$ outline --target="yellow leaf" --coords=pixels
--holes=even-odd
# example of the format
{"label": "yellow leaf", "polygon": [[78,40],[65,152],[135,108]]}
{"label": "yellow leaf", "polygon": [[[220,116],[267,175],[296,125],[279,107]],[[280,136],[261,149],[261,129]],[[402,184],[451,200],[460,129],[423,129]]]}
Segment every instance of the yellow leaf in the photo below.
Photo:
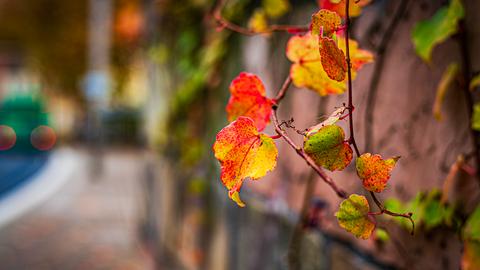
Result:
{"label": "yellow leaf", "polygon": [[[304,35],[298,35],[291,37],[287,45],[286,55],[289,60],[293,62],[290,72],[293,82],[296,87],[304,87],[314,91],[323,96],[331,94],[340,94],[344,92],[346,88],[346,81],[339,82],[329,78],[322,65],[319,49],[318,38],[308,33]],[[350,53],[352,68],[352,77],[355,78],[356,72],[365,64],[373,61],[373,55],[369,52],[358,48],[358,44],[354,40],[350,40]],[[339,38],[338,42],[338,46],[343,52],[345,49],[345,42],[343,38]]]}
{"label": "yellow leaf", "polygon": [[331,37],[340,26],[341,24],[341,20],[340,16],[336,13],[325,9],[321,9],[321,10],[313,15],[312,16],[311,31],[313,35],[318,35],[322,33],[326,37]]}
{"label": "yellow leaf", "polygon": [[363,239],[368,239],[371,235],[375,227],[375,223],[372,221],[368,215],[370,210],[367,199],[363,196],[355,194],[352,194],[340,204],[339,210],[335,214],[340,226],[357,237]]}

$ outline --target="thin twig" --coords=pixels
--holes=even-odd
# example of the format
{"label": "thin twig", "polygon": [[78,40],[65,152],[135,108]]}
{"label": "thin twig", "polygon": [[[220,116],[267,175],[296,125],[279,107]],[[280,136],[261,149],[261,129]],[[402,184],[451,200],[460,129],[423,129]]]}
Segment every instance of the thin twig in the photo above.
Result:
{"label": "thin twig", "polygon": [[254,31],[248,28],[243,27],[229,21],[222,16],[222,11],[224,4],[225,6],[225,1],[219,0],[213,12],[213,16],[214,18],[220,26],[241,34],[250,36],[254,35],[269,34],[275,32],[305,33],[309,31],[309,26],[299,25],[269,25],[267,29],[260,31]]}
{"label": "thin twig", "polygon": [[287,91],[292,81],[291,76],[288,76],[284,82],[281,88],[278,92],[275,98],[273,99],[275,103],[278,103],[284,98]]}
{"label": "thin twig", "polygon": [[354,110],[352,94],[353,90],[352,83],[351,61],[350,57],[349,40],[350,21],[349,10],[349,0],[346,0],[346,15],[345,32],[346,54],[347,69],[348,79],[348,100],[349,120],[349,128],[350,134],[349,143],[353,146],[357,156],[360,156],[360,152],[357,145],[355,141],[354,133],[353,118],[353,110]]}
{"label": "thin twig", "polygon": [[327,184],[334,190],[338,197],[345,199],[347,198],[347,193],[336,185],[334,181],[304,152],[303,148],[297,146],[293,141],[280,126],[277,116],[277,105],[274,105],[272,115],[273,123],[275,127],[275,131],[293,148],[300,157],[304,159],[307,164],[320,176],[323,181]]}
{"label": "thin twig", "polygon": [[[350,23],[349,8],[350,0],[346,0],[345,11],[346,16],[345,33],[346,52],[346,56],[348,79],[348,100],[349,120],[350,136],[349,141],[353,146],[355,150],[357,157],[361,155],[357,145],[355,141],[353,123],[353,111],[354,109],[352,93],[353,91],[351,70],[351,66],[349,46],[349,37]],[[409,219],[414,227],[414,223],[411,217],[413,213],[407,213],[403,214],[392,212],[385,208],[382,203],[378,200],[373,192],[370,192],[373,200],[380,210],[381,214],[386,214],[391,216],[402,217]],[[412,232],[413,235],[413,229]]]}
{"label": "thin twig", "polygon": [[412,228],[411,232],[412,236],[414,234],[415,226],[414,222],[412,218],[413,213],[409,212],[405,213],[397,213],[390,211],[384,207],[384,205],[379,201],[374,192],[370,192],[370,194],[375,203],[380,210],[380,212],[374,213],[369,213],[372,214],[376,215],[379,214],[385,214],[396,217],[401,217],[409,219],[412,224]]}

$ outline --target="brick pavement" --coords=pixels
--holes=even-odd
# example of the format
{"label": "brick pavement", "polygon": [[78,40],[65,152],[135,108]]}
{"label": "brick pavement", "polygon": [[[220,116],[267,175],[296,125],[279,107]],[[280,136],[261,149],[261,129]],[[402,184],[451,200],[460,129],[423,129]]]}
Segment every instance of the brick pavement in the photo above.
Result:
{"label": "brick pavement", "polygon": [[[129,151],[108,151],[104,158],[104,170],[98,178],[93,179],[87,168],[88,162],[84,162],[79,166],[72,179],[56,194],[46,202],[0,230],[0,270],[70,270],[94,270],[98,269],[127,270],[145,270],[154,269],[152,260],[139,241],[139,221],[142,211],[142,183],[144,172],[143,154]],[[82,156],[87,159],[85,152]]]}

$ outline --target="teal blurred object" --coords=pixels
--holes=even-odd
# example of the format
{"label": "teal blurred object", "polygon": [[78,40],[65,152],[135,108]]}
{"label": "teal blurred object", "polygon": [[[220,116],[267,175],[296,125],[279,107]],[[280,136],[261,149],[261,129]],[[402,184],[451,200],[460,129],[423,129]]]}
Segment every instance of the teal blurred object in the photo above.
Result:
{"label": "teal blurred object", "polygon": [[6,153],[38,151],[32,145],[30,141],[31,131],[41,125],[49,126],[49,114],[45,112],[45,104],[43,99],[39,94],[32,91],[16,90],[10,92],[2,102],[0,102],[0,125],[5,125],[10,127],[16,132],[16,144],[10,149],[2,152]]}

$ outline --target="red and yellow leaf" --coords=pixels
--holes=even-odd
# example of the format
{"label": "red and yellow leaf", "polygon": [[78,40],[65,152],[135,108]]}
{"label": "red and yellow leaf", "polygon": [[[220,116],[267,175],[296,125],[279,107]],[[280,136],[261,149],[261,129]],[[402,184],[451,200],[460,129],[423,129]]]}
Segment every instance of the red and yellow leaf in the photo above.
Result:
{"label": "red and yellow leaf", "polygon": [[232,81],[229,90],[232,93],[226,108],[228,119],[231,122],[235,120],[240,116],[250,117],[255,123],[255,125],[259,131],[262,131],[270,121],[271,108],[273,103],[274,102],[266,97],[265,88],[262,82],[256,75],[243,72]]}
{"label": "red and yellow leaf", "polygon": [[387,182],[391,176],[391,172],[393,169],[399,157],[396,157],[385,160],[382,159],[380,155],[374,154],[366,153],[357,158],[356,163],[356,167],[358,176],[363,180],[363,186],[368,190],[374,192],[381,192],[385,189]]}
{"label": "red and yellow leaf", "polygon": [[216,158],[220,161],[221,167],[221,178],[222,182],[229,191],[229,197],[242,207],[245,205],[240,199],[239,192],[244,180],[248,178],[255,180],[265,176],[267,172],[273,170],[276,165],[278,152],[273,139],[266,135],[259,133],[253,120],[248,117],[241,116],[236,120],[224,128],[217,134],[213,149]]}
{"label": "red and yellow leaf", "polygon": [[345,135],[342,128],[334,124],[322,127],[317,131],[308,133],[304,142],[304,150],[315,162],[317,164],[331,171],[342,170],[352,161],[353,152],[348,142],[345,142]]}
{"label": "red and yellow leaf", "polygon": [[322,9],[313,15],[312,14],[311,31],[313,35],[320,35],[322,32],[324,37],[331,37],[335,32],[341,25],[341,19],[339,15],[335,12],[326,9]]}
{"label": "red and yellow leaf", "polygon": [[[342,17],[345,17],[346,4],[346,0],[318,0],[318,3],[321,9],[327,9],[335,12]],[[350,0],[349,7],[349,13],[350,17],[356,17],[360,15],[363,7],[367,5],[372,1],[370,0],[362,0],[358,1]]]}
{"label": "red and yellow leaf", "polygon": [[368,214],[370,210],[367,199],[363,196],[355,194],[352,194],[340,204],[339,210],[335,214],[340,226],[357,237],[363,239],[368,239],[371,235],[375,227],[375,223],[371,219]]}
{"label": "red and yellow leaf", "polygon": [[321,37],[319,40],[320,45],[320,49],[321,61],[323,68],[327,74],[330,79],[341,82],[345,79],[347,70],[347,65],[346,61],[345,56],[342,50],[340,50],[334,40],[330,38]]}
{"label": "red and yellow leaf", "polygon": [[[344,92],[346,88],[345,81],[340,82],[330,79],[324,69],[321,62],[321,58],[319,50],[318,37],[312,35],[309,33],[304,35],[299,35],[291,37],[287,45],[287,49],[286,53],[289,60],[293,62],[290,72],[293,82],[296,87],[304,87],[314,91],[323,96],[331,94],[340,94]],[[350,39],[350,55],[352,67],[352,77],[355,78],[357,70],[361,68],[363,64],[373,61],[373,57],[370,52],[358,49],[358,44],[354,41]],[[338,43],[338,47],[343,51],[345,48],[345,42],[343,38],[339,38]]]}

